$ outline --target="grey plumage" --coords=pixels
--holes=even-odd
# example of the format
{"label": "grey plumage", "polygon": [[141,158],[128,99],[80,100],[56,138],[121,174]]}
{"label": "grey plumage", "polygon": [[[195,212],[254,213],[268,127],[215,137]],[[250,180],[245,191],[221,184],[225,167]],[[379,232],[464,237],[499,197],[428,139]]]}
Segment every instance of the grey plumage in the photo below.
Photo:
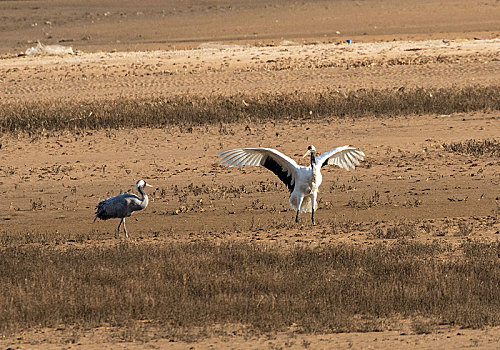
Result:
{"label": "grey plumage", "polygon": [[148,205],[149,199],[143,190],[145,186],[152,187],[143,180],[139,180],[136,184],[136,188],[141,195],[141,199],[134,194],[128,193],[122,193],[118,195],[99,202],[96,208],[94,223],[97,218],[104,220],[115,218],[120,218],[121,220],[118,226],[118,232],[122,223],[123,225],[125,235],[128,239],[128,235],[125,224],[125,217],[129,217],[133,212],[145,209]]}

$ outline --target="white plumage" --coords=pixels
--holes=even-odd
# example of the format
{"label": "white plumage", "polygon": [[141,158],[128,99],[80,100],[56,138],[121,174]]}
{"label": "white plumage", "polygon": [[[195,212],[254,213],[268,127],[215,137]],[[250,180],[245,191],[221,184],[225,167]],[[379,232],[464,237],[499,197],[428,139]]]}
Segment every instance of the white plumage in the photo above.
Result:
{"label": "white plumage", "polygon": [[149,201],[147,194],[143,190],[145,186],[152,187],[143,180],[139,180],[136,184],[136,188],[141,195],[141,198],[133,194],[127,193],[122,193],[118,195],[99,202],[96,208],[96,215],[94,222],[98,218],[104,220],[115,218],[122,218],[117,228],[118,232],[122,223],[126,238],[128,235],[125,224],[125,217],[131,216],[132,212],[145,209],[148,205]]}
{"label": "white plumage", "polygon": [[221,162],[229,167],[246,165],[255,166],[263,166],[275,173],[285,184],[291,192],[289,202],[292,209],[296,210],[296,221],[298,221],[298,216],[299,212],[311,212],[313,225],[314,223],[314,212],[317,208],[317,197],[318,189],[322,182],[321,167],[328,164],[332,165],[336,165],[347,170],[353,169],[364,159],[365,154],[353,147],[347,145],[335,148],[316,157],[316,149],[311,145],[304,156],[311,154],[311,161],[309,166],[300,166],[292,159],[278,151],[270,148],[240,148],[228,150],[220,153],[219,156]]}

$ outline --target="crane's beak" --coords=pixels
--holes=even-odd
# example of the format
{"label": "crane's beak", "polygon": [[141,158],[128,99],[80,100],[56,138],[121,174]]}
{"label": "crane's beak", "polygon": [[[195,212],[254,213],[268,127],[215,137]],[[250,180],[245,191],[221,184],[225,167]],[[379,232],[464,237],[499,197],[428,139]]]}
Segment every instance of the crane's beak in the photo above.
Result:
{"label": "crane's beak", "polygon": [[308,149],[305,154],[304,154],[302,158],[304,158],[312,152]]}
{"label": "crane's beak", "polygon": [[151,185],[146,183],[145,186],[150,187],[154,187]]}

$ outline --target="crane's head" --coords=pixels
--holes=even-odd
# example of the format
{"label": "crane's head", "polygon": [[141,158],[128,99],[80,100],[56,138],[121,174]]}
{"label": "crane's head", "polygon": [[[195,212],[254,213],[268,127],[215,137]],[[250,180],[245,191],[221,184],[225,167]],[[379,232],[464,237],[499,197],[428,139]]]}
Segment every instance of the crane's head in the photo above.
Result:
{"label": "crane's head", "polygon": [[316,150],[314,146],[313,145],[309,145],[311,146],[308,146],[308,148],[306,152],[303,156],[304,159],[306,156],[310,154],[314,156],[316,155]]}
{"label": "crane's head", "polygon": [[152,187],[152,186],[148,184],[143,180],[138,180],[140,181],[137,181],[136,185],[137,189],[141,188],[141,189],[145,187],[145,186]]}

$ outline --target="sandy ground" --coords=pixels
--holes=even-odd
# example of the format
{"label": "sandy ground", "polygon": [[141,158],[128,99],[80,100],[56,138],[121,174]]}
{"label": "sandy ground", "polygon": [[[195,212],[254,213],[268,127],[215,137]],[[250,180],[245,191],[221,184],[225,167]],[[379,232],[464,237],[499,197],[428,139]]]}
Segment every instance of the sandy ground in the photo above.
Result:
{"label": "sandy ground", "polygon": [[[469,156],[453,154],[443,150],[441,144],[464,139],[490,139],[498,136],[498,115],[478,113],[466,115],[422,116],[415,118],[348,120],[332,120],[321,122],[235,125],[195,129],[192,133],[183,133],[176,130],[153,130],[147,129],[93,132],[85,135],[70,134],[36,139],[4,137],[0,160],[3,165],[0,189],[5,199],[0,205],[3,215],[0,230],[12,232],[107,233],[112,233],[117,221],[92,223],[94,206],[99,200],[123,191],[134,190],[135,181],[142,177],[153,185],[152,202],[146,211],[137,215],[139,222],[129,221],[129,228],[133,237],[150,236],[156,233],[168,239],[177,239],[210,236],[237,237],[255,225],[265,228],[265,222],[275,222],[275,226],[292,221],[294,213],[288,208],[287,192],[277,178],[265,169],[253,168],[228,169],[217,163],[217,155],[222,150],[242,146],[266,146],[278,149],[305,165],[307,161],[300,157],[311,142],[321,153],[337,145],[352,144],[367,153],[367,159],[362,166],[350,172],[331,167],[323,170],[324,181],[320,193],[320,209],[316,218],[326,226],[309,227],[309,216],[302,217],[303,227],[266,232],[255,232],[250,236],[243,234],[241,238],[287,237],[291,239],[300,231],[303,240],[314,240],[321,235],[325,240],[337,241],[339,236],[321,234],[332,222],[354,221],[369,230],[373,223],[407,219],[428,220],[494,216],[498,206],[499,158],[486,157],[479,159]],[[485,225],[488,233],[499,234],[497,222],[493,226]],[[377,192],[380,198],[370,208],[365,205]],[[349,235],[349,240],[365,239],[365,235]],[[477,234],[481,237],[486,231],[480,230]]]}
{"label": "sandy ground", "polygon": [[484,40],[450,40],[337,44],[298,45],[294,44],[269,47],[253,47],[208,43],[192,50],[80,54],[76,56],[23,57],[0,60],[0,102],[35,101],[55,99],[78,99],[89,100],[125,97],[130,98],[142,98],[192,94],[209,96],[213,94],[230,95],[241,93],[252,95],[263,93],[291,93],[295,91],[322,91],[329,89],[348,91],[364,88],[385,89],[398,89],[402,87],[439,87],[498,84],[500,39]]}
{"label": "sandy ground", "polygon": [[491,328],[487,330],[473,330],[442,327],[429,334],[412,334],[405,329],[396,331],[310,335],[291,330],[275,334],[260,335],[242,334],[241,330],[195,342],[189,342],[175,341],[171,339],[160,339],[149,341],[117,341],[112,339],[118,335],[120,330],[111,328],[96,328],[92,332],[76,331],[70,328],[62,327],[56,330],[52,329],[41,329],[28,333],[22,333],[18,335],[19,341],[0,340],[0,345],[5,348],[38,349],[50,350],[55,349],[146,349],[252,349],[386,349],[390,348],[401,349],[461,349],[465,348],[484,349],[498,349],[500,328]]}
{"label": "sandy ground", "polygon": [[[57,234],[70,238],[63,245],[113,245],[124,239],[114,234],[118,221],[92,222],[97,201],[124,191],[135,191],[134,184],[141,177],[152,184],[150,207],[126,221],[132,240],[148,242],[152,240],[176,241],[219,240],[265,241],[274,244],[316,244],[344,241],[356,244],[372,244],[374,228],[405,222],[418,223],[417,241],[439,240],[457,244],[470,239],[497,241],[500,233],[500,162],[498,157],[475,157],[447,152],[441,144],[469,139],[498,139],[500,126],[499,112],[479,112],[470,114],[432,115],[380,119],[374,118],[234,125],[202,128],[181,132],[178,128],[118,130],[38,136],[2,135],[0,154],[0,235]],[[484,1],[471,7],[469,1],[396,1],[390,0],[289,3],[263,1],[183,2],[179,5],[155,2],[140,8],[126,0],[119,9],[105,2],[83,7],[74,1],[0,1],[0,56],[0,103],[34,101],[164,97],[179,95],[290,93],[297,91],[351,90],[360,88],[395,89],[409,87],[490,86],[500,82],[500,5],[495,1]],[[306,335],[292,332],[263,337],[232,335],[209,338],[192,344],[177,343],[162,339],[145,343],[118,343],[103,329],[82,335],[73,343],[68,340],[72,330],[32,330],[0,339],[0,347],[43,348],[187,348],[260,348],[264,347],[321,348],[456,348],[465,347],[498,348],[500,329],[466,330],[444,328],[427,335],[415,335],[403,327],[393,332]],[[235,147],[266,146],[276,148],[305,165],[301,156],[311,143],[321,152],[348,143],[366,152],[367,160],[352,173],[332,167],[323,168],[317,226],[311,227],[309,215],[302,215],[300,224],[295,226],[284,187],[272,173],[260,168],[228,169],[217,164],[218,152]],[[81,52],[72,56],[15,57],[38,39],[48,44],[71,45]],[[460,234],[459,223],[469,224],[473,231],[468,235]],[[346,38],[356,41],[347,45]]]}
{"label": "sandy ground", "polygon": [[472,3],[467,0],[426,0],[416,2],[412,0],[337,0],[333,1],[223,0],[183,0],[148,0],[137,2],[132,0],[114,1],[84,2],[76,0],[18,1],[0,1],[0,54],[15,54],[23,52],[38,40],[43,43],[69,45],[77,49],[89,52],[124,51],[195,48],[201,43],[212,42],[259,45],[278,44],[284,40],[305,43],[332,43],[348,39],[364,42],[402,40],[452,39],[477,37],[496,38],[500,33],[500,6],[496,0],[484,0]]}

